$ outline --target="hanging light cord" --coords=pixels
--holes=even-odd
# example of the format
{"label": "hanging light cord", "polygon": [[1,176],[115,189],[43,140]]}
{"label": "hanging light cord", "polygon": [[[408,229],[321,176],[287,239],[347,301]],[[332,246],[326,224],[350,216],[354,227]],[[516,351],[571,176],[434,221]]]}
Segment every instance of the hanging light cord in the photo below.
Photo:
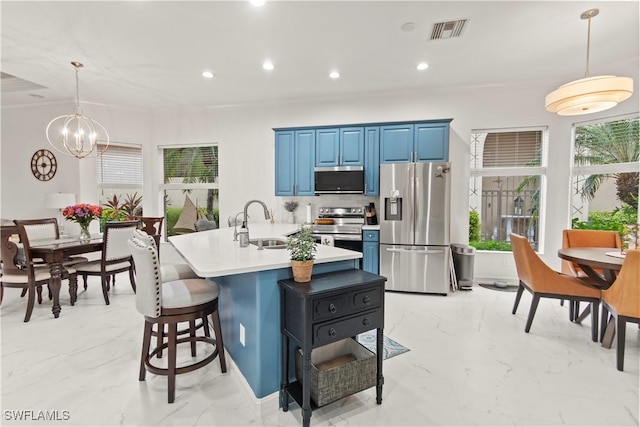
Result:
{"label": "hanging light cord", "polygon": [[591,20],[591,15],[589,15],[588,20],[588,29],[587,46],[586,65],[586,69],[585,78],[588,78],[590,73],[589,71],[590,53],[590,40]]}
{"label": "hanging light cord", "polygon": [[78,65],[74,64],[75,70],[76,90],[76,113],[77,115],[81,115],[83,114],[79,99],[80,99],[79,94],[79,67],[82,65]]}

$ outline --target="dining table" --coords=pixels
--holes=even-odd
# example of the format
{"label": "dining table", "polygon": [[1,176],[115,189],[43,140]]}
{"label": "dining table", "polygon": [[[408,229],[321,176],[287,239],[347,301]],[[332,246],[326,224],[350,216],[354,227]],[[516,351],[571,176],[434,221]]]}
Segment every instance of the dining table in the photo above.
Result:
{"label": "dining table", "polygon": [[[63,267],[63,263],[69,256],[102,251],[103,242],[103,238],[102,234],[93,234],[90,239],[82,239],[78,236],[74,237],[62,237],[58,239],[41,239],[30,241],[31,256],[41,258],[49,267],[51,278],[49,285],[53,301],[52,311],[55,319],[59,317],[61,311],[60,300],[60,295]],[[77,293],[77,283],[74,289],[70,288],[71,302],[74,303],[74,297]]]}
{"label": "dining table", "polygon": [[[562,248],[558,250],[558,254],[559,258],[575,263],[582,269],[587,276],[584,281],[592,286],[602,289],[608,289],[614,282],[624,262],[624,256],[619,249],[612,248],[590,247],[576,247],[572,248]],[[601,327],[606,328],[602,340],[602,346],[606,348],[611,348],[615,332],[615,328],[611,320],[605,324],[603,320]],[[590,314],[590,304],[574,321],[579,324],[584,318]],[[599,268],[602,272],[602,275],[594,270]],[[597,313],[592,314],[597,316]]]}

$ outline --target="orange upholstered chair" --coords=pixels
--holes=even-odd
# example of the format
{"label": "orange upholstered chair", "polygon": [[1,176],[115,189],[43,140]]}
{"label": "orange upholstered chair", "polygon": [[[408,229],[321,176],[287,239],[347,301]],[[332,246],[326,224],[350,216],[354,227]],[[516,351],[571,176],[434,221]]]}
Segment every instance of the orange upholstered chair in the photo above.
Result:
{"label": "orange upholstered chair", "polygon": [[[602,230],[565,229],[563,231],[562,248],[588,247],[621,248],[621,240],[618,231]],[[576,264],[566,260],[562,260],[561,271],[564,274],[571,275],[581,278],[588,278],[587,274]],[[569,315],[571,321],[576,321],[580,312],[579,302],[570,305],[570,310]],[[602,276],[602,270],[594,267],[594,271]]]}
{"label": "orange upholstered chair", "polygon": [[[621,240],[617,231],[597,230],[565,229],[563,231],[562,248],[585,247],[621,248]],[[581,270],[579,266],[569,261],[563,260],[561,269],[562,273],[579,277],[587,277],[587,275]]]}
{"label": "orange upholstered chair", "polygon": [[[580,279],[558,273],[546,265],[535,252],[526,237],[511,233],[511,242],[519,281],[519,285],[511,314],[515,314],[524,289],[530,292],[533,297],[524,332],[529,332],[539,301],[541,297],[560,299],[566,299],[572,301],[584,301],[592,304],[592,312],[597,314],[601,293],[600,289],[586,285]],[[598,316],[594,315],[592,319],[592,338],[593,342],[598,342]]]}
{"label": "orange upholstered chair", "polygon": [[617,336],[617,346],[616,353],[617,369],[623,372],[626,326],[627,321],[640,324],[640,250],[629,250],[626,255],[625,260],[616,280],[609,289],[602,290],[602,309],[601,320],[603,327],[603,333],[608,320],[608,312],[615,318],[615,332]]}

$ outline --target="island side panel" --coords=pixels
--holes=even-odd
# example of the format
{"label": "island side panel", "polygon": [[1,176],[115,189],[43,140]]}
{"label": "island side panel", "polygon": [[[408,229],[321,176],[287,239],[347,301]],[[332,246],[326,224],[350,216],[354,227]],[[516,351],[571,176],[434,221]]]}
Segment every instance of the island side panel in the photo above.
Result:
{"label": "island side panel", "polygon": [[[238,367],[257,398],[261,398],[278,391],[280,387],[281,371],[280,297],[277,280],[292,278],[291,267],[257,272],[218,277],[214,279],[220,286],[220,299],[219,308],[225,348]],[[313,274],[354,269],[358,268],[358,260],[352,260],[315,264]],[[240,345],[240,322],[245,326],[245,346]]]}

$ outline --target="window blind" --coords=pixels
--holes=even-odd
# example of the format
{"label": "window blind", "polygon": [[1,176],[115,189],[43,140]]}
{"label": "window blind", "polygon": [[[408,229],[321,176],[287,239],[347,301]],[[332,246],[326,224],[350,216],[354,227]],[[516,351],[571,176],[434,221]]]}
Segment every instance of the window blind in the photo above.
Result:
{"label": "window blind", "polygon": [[99,187],[117,186],[118,187],[142,187],[143,180],[142,165],[142,152],[141,147],[135,147],[116,145],[109,145],[108,149],[101,155],[96,157],[97,167],[97,179]]}
{"label": "window blind", "polygon": [[532,167],[541,165],[541,157],[542,131],[527,131],[525,132],[510,132],[488,133],[485,140],[482,156],[482,167],[487,168],[520,167]]}

